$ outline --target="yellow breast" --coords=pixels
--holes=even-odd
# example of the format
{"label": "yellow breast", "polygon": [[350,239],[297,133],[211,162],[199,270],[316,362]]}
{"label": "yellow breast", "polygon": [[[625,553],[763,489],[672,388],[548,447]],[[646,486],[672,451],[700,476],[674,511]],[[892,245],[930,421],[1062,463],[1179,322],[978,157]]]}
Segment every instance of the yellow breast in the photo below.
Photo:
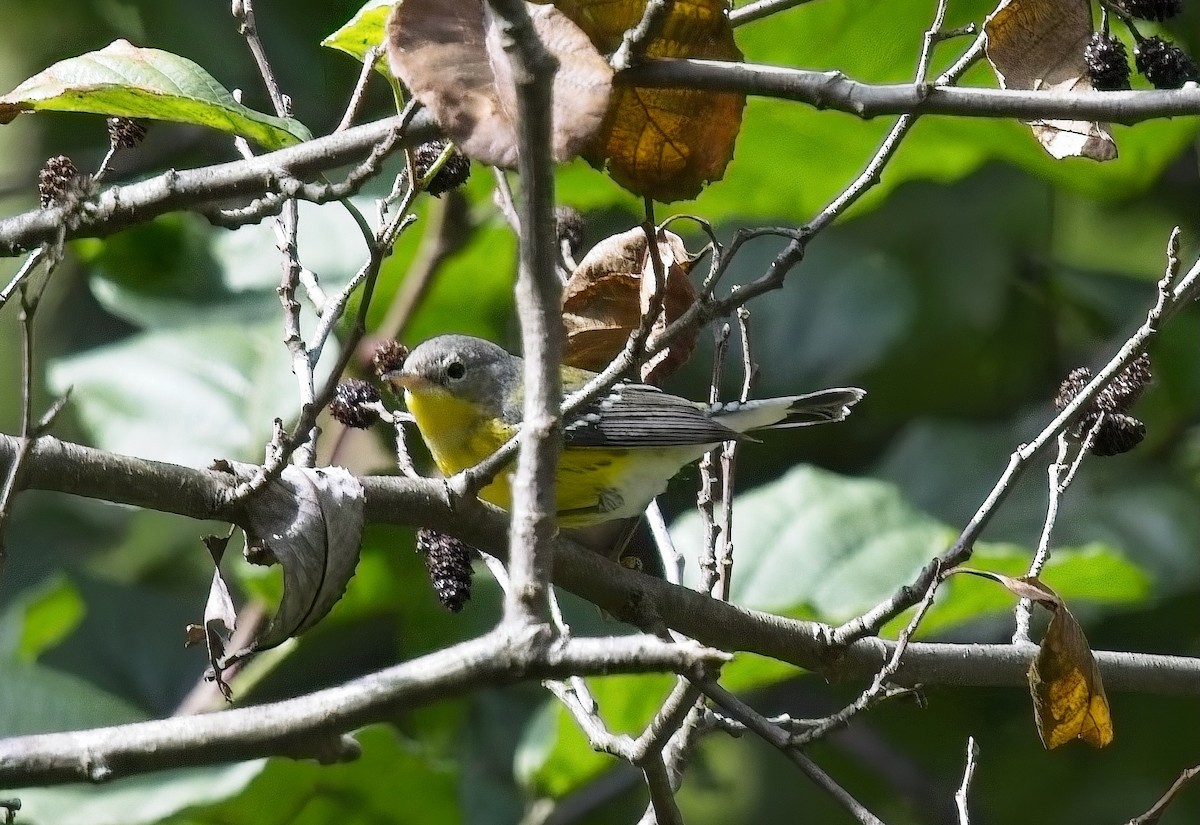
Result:
{"label": "yellow breast", "polygon": [[[703,447],[632,449],[570,448],[563,451],[559,459],[556,484],[557,507],[560,527],[576,527],[640,514],[650,499],[664,490],[669,479],[684,465],[702,454]],[[405,400],[438,467],[448,477],[480,462],[509,440],[516,430],[485,414],[476,406],[435,388],[418,392],[406,391]],[[506,510],[511,508],[511,463],[480,491],[480,498]]]}

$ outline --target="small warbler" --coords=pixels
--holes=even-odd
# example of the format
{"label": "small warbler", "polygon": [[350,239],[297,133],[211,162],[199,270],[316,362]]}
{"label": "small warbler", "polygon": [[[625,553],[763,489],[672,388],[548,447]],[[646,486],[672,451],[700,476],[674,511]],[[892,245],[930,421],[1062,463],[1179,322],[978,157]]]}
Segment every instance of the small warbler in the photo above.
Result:
{"label": "small warbler", "polygon": [[[679,470],[722,442],[747,438],[740,433],[759,429],[793,427],[842,420],[865,392],[856,388],[835,388],[804,395],[732,403],[695,403],[644,384],[622,382],[572,414],[563,426],[563,447],[558,464],[556,490],[559,526],[579,527],[640,515]],[[400,368],[384,376],[395,389],[403,388],[406,405],[440,470],[449,476],[481,462],[519,431],[523,410],[523,359],[485,340],[458,334],[431,338],[413,349]],[[504,509],[510,509],[509,470],[504,470],[479,493],[481,498]],[[561,370],[564,393],[581,389],[596,374],[564,365]]]}

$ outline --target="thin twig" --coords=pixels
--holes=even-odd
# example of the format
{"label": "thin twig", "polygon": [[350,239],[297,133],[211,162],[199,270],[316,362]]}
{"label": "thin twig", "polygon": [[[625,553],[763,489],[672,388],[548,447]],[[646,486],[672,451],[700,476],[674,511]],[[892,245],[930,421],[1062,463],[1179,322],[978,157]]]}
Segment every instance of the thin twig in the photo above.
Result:
{"label": "thin twig", "polygon": [[[721,450],[722,508],[722,531],[724,539],[717,561],[718,587],[718,598],[729,601],[732,574],[734,546],[733,539],[733,498],[735,462],[738,442],[732,440],[724,443]],[[736,313],[742,350],[743,379],[738,401],[744,403],[748,401],[753,382],[759,369],[753,360],[749,327],[749,311],[744,307],[739,307]]]}
{"label": "thin twig", "polygon": [[[1158,285],[1156,302],[1148,311],[1144,322],[1087,385],[1078,392],[1032,441],[1021,445],[1010,455],[1008,465],[982,504],[951,547],[922,570],[911,584],[903,586],[892,596],[861,616],[836,628],[832,638],[836,644],[844,644],[877,632],[879,627],[921,599],[940,569],[951,569],[970,558],[975,543],[1011,490],[1015,481],[1042,448],[1073,424],[1102,389],[1144,351],[1163,323],[1195,299],[1200,289],[1200,260],[1185,275],[1179,276],[1176,266],[1170,262],[1177,259],[1174,252],[1169,252],[1166,273]],[[1179,231],[1177,226],[1168,241],[1168,250],[1177,250]]]}
{"label": "thin twig", "polygon": [[966,759],[962,781],[954,796],[958,818],[958,825],[969,825],[969,815],[968,796],[971,784],[973,780],[979,754],[979,747],[974,737],[969,735],[966,750]]}
{"label": "thin twig", "polygon": [[370,47],[364,56],[360,73],[353,90],[346,109],[338,125],[334,131],[339,132],[349,128],[353,123],[362,105],[369,82],[374,73],[375,66],[384,49],[381,44]]}
{"label": "thin twig", "polygon": [[645,516],[655,542],[663,567],[665,580],[673,584],[681,584],[685,559],[682,553],[677,550],[670,534],[668,526],[657,499],[653,499],[647,507]]}
{"label": "thin twig", "polygon": [[893,676],[899,671],[903,657],[912,638],[928,610],[932,605],[937,588],[943,579],[940,575],[935,577],[906,628],[899,636],[888,661],[876,674],[870,686],[850,705],[822,720],[796,737],[796,744],[804,745],[822,738],[832,731],[845,726],[855,715],[888,696],[888,685]]}
{"label": "thin twig", "polygon": [[855,799],[839,785],[801,750],[792,743],[790,735],[781,728],[771,723],[735,696],[713,682],[708,682],[700,685],[704,693],[752,731],[779,750],[823,791],[853,816],[862,825],[883,825],[882,821]]}
{"label": "thin twig", "polygon": [[[720,530],[715,517],[715,499],[716,479],[714,471],[716,449],[705,452],[699,466],[700,485],[697,496],[697,505],[700,515],[704,542],[698,560],[700,575],[699,591],[710,594],[717,583],[719,575],[716,550],[720,534]],[[729,324],[723,324],[714,331],[714,351],[709,392],[709,404],[715,404],[719,401],[721,375],[727,351],[731,328]]]}
{"label": "thin twig", "polygon": [[13,277],[0,293],[0,309],[4,306],[16,289],[30,277],[47,256],[48,246],[44,245],[28,255]]}
{"label": "thin twig", "polygon": [[284,119],[291,116],[291,106],[287,96],[283,94],[258,33],[253,8],[253,0],[232,0],[232,15],[239,23],[239,33],[243,35],[252,54],[273,106],[278,116]]}
{"label": "thin twig", "polygon": [[[1048,497],[1046,515],[1034,556],[1026,573],[1027,577],[1037,577],[1050,558],[1050,541],[1062,497],[1092,445],[1105,419],[1103,412],[1091,427],[1080,445],[1069,469],[1066,465],[1071,442],[1065,432],[1058,435],[1058,455],[1048,468]],[[1033,602],[1029,599],[1021,598],[1014,610],[1015,628],[1012,640],[1014,644],[1030,642],[1029,633]]]}
{"label": "thin twig", "polygon": [[366,330],[366,317],[380,269],[402,230],[413,223],[408,217],[408,209],[415,194],[415,189],[408,194],[403,205],[384,226],[377,230],[372,230],[358,210],[347,202],[345,205],[355,219],[368,244],[369,256],[365,275],[362,279],[362,294],[354,321],[328,379],[310,403],[302,404],[300,413],[290,435],[283,432],[281,426],[277,426],[275,435],[269,445],[266,459],[252,477],[242,482],[229,493],[231,501],[236,503],[257,493],[282,472],[292,452],[308,440],[319,413],[332,399],[338,380],[354,355],[357,344]]}
{"label": "thin twig", "polygon": [[1171,804],[1179,793],[1191,780],[1200,775],[1200,764],[1182,771],[1171,786],[1157,802],[1145,813],[1135,817],[1128,821],[1127,825],[1156,825],[1160,820],[1167,807]]}

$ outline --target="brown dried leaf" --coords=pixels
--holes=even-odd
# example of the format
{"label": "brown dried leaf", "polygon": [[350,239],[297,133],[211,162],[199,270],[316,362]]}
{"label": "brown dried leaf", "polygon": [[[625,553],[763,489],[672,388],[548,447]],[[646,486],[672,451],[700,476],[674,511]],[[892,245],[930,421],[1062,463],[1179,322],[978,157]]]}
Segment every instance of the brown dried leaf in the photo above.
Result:
{"label": "brown dried leaf", "polygon": [[[464,154],[484,163],[509,168],[516,167],[516,92],[496,22],[489,5],[478,0],[400,0],[393,9],[387,23],[387,47],[390,69],[432,113],[442,129]],[[560,61],[553,83],[552,152],[556,162],[577,156],[603,122],[611,91],[612,69],[579,28],[553,6],[526,5],[542,44]]]}
{"label": "brown dried leaf", "polygon": [[[648,254],[647,233],[642,227],[637,227],[602,241],[591,249],[564,288],[563,319],[566,335],[565,363],[585,369],[601,370],[623,349],[630,334],[640,326],[643,314],[649,312],[657,287],[654,265]],[[658,255],[667,281],[661,305],[647,342],[651,345],[667,326],[685,312],[697,298],[689,276],[693,262],[682,240],[673,233],[663,230],[657,236]],[[641,370],[642,380],[653,383],[663,380],[685,362],[694,350],[697,334],[694,330],[673,340],[672,344],[645,364]]]}
{"label": "brown dried leaf", "polygon": [[1029,599],[1040,604],[1050,610],[1054,610],[1063,605],[1061,598],[1048,586],[1035,577],[1024,577],[1016,578],[989,571],[984,571],[971,568],[960,567],[951,570],[949,574],[967,574],[989,579],[999,583],[1019,598]]}
{"label": "brown dried leaf", "polygon": [[1113,725],[1099,669],[1081,628],[1067,608],[1061,604],[1053,614],[1037,656],[1031,664],[1028,676],[1034,703],[1038,732],[1045,747],[1050,750],[1078,738],[1097,748],[1110,744],[1114,737]]}
{"label": "brown dried leaf", "polygon": [[[619,76],[603,126],[583,156],[595,166],[607,169],[614,180],[632,192],[666,202],[696,197],[707,182],[721,179],[733,153],[746,97],[742,94],[683,89],[644,88],[620,83]],[[643,55],[648,58],[691,58],[742,61],[726,12],[726,0],[675,0],[658,34],[647,43]],[[625,31],[640,22],[645,6],[644,0],[560,0],[556,5],[585,31],[601,51],[611,52],[620,44]]]}
{"label": "brown dried leaf", "polygon": [[[987,55],[1002,88],[1053,91],[1086,91],[1092,88],[1086,72],[1084,48],[1092,33],[1092,14],[1089,0],[1005,0],[986,21]],[[1117,147],[1107,124],[1087,121],[1054,120],[1030,122],[1030,126],[1036,138],[1051,155],[1057,158],[1077,156],[1102,161],[1117,158]]]}

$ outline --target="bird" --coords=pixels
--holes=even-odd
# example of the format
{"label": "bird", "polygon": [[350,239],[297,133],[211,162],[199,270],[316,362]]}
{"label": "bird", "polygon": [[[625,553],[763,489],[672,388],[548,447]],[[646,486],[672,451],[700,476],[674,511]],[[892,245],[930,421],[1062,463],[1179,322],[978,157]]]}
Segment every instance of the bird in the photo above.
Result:
{"label": "bird", "polygon": [[[670,479],[713,447],[729,440],[754,440],[745,434],[757,430],[804,426],[843,420],[866,393],[854,387],[834,388],[801,395],[723,403],[694,402],[647,385],[623,380],[563,419],[563,444],[556,475],[556,508],[559,527],[576,528],[640,516],[652,500],[666,489]],[[480,463],[519,432],[522,420],[524,359],[484,339],[462,335],[442,335],[428,339],[411,350],[400,367],[382,376],[395,391],[402,391],[405,404],[440,471],[448,477]],[[506,510],[511,510],[510,465],[479,491],[479,498]],[[565,394],[582,388],[596,373],[563,365],[560,371]]]}

